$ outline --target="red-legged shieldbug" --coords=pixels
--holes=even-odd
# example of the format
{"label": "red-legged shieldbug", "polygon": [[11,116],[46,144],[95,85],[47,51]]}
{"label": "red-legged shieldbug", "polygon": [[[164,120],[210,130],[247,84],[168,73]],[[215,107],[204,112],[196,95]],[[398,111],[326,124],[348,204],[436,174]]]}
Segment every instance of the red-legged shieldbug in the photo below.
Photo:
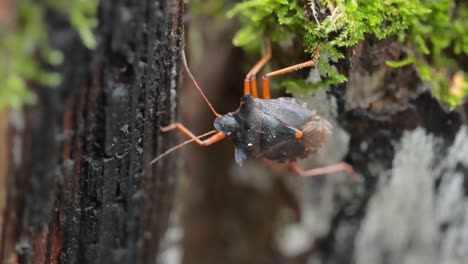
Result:
{"label": "red-legged shieldbug", "polygon": [[182,51],[182,59],[185,69],[199,92],[216,117],[214,124],[215,129],[199,136],[195,135],[180,123],[174,123],[162,128],[161,132],[167,132],[176,129],[182,132],[191,139],[170,149],[152,160],[151,165],[166,155],[187,144],[194,141],[201,146],[209,146],[228,137],[235,145],[235,161],[240,167],[247,158],[266,159],[281,162],[287,162],[291,169],[302,176],[315,176],[344,170],[350,177],[355,175],[351,166],[343,162],[328,166],[304,171],[297,165],[296,160],[304,158],[315,152],[326,142],[327,134],[331,133],[332,126],[328,121],[320,117],[315,111],[308,108],[306,104],[294,98],[282,97],[275,99],[270,99],[270,87],[269,78],[307,67],[313,67],[319,55],[319,46],[315,49],[315,54],[311,60],[266,74],[262,79],[262,98],[258,98],[258,93],[256,75],[271,57],[271,47],[270,42],[266,40],[266,51],[264,57],[256,63],[246,76],[244,83],[244,94],[241,99],[240,106],[236,111],[222,115],[218,114],[196,81],[188,67],[184,51]]}

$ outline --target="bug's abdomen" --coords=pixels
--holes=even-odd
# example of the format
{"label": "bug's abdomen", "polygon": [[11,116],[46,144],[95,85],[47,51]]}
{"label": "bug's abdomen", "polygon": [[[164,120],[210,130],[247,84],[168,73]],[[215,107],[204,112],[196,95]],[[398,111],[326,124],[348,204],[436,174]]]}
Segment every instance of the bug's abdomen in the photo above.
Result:
{"label": "bug's abdomen", "polygon": [[260,140],[260,149],[258,157],[277,161],[294,160],[298,158],[302,158],[308,155],[308,149],[302,140],[296,138],[296,134],[297,128],[290,126],[288,126],[281,122],[276,118],[268,114],[264,114],[262,117],[261,133]]}

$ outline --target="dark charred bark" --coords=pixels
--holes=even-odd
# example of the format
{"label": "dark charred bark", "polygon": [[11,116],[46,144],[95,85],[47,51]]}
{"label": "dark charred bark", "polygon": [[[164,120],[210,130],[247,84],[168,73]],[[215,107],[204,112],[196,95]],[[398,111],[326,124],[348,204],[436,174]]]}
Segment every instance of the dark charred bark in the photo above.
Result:
{"label": "dark charred bark", "polygon": [[8,140],[7,164],[0,174],[6,178],[6,209],[2,214],[0,263],[41,263],[153,263],[157,256],[160,239],[167,226],[176,180],[174,171],[176,155],[169,157],[155,166],[148,166],[148,162],[161,150],[173,144],[172,136],[160,140],[159,127],[174,121],[179,81],[179,59],[182,42],[182,1],[138,1],[133,3],[102,0],[99,6],[99,26],[95,34],[99,44],[96,50],[89,51],[82,45],[78,35],[60,14],[50,11],[47,17],[52,45],[63,52],[65,61],[58,69],[63,78],[61,86],[54,89],[38,88],[38,103],[22,111],[9,113],[10,129],[1,128],[0,135]]}

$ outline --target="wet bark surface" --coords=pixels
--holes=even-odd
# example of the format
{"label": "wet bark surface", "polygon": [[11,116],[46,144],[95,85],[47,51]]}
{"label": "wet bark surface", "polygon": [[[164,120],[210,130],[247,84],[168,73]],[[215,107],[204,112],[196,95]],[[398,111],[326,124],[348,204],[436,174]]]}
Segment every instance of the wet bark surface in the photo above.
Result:
{"label": "wet bark surface", "polygon": [[2,129],[2,135],[7,131],[11,151],[8,155],[6,208],[3,215],[0,256],[2,263],[150,263],[156,259],[161,235],[167,226],[176,180],[174,172],[176,155],[155,166],[147,165],[159,150],[171,145],[174,137],[159,137],[159,126],[169,124],[175,118],[179,77],[179,60],[182,43],[182,1],[142,1],[133,3],[103,0],[99,6],[99,24],[96,35],[99,45],[92,52],[83,47],[78,35],[61,15],[50,11],[47,18],[50,28],[50,37],[52,45],[63,52],[65,61],[56,71],[62,74],[62,85],[54,89],[38,88],[38,103],[19,112],[9,113],[10,129]]}

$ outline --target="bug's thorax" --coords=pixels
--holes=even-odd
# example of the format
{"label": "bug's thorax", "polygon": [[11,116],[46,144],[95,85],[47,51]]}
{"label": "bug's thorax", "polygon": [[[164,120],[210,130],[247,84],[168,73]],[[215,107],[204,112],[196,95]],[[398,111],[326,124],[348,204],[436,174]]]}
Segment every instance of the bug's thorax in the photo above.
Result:
{"label": "bug's thorax", "polygon": [[238,134],[241,128],[241,123],[246,120],[239,115],[242,110],[243,116],[251,116],[252,109],[254,102],[254,98],[247,94],[242,97],[239,108],[234,112],[230,112],[226,114],[216,118],[214,121],[214,125],[215,129],[227,135],[231,140]]}

